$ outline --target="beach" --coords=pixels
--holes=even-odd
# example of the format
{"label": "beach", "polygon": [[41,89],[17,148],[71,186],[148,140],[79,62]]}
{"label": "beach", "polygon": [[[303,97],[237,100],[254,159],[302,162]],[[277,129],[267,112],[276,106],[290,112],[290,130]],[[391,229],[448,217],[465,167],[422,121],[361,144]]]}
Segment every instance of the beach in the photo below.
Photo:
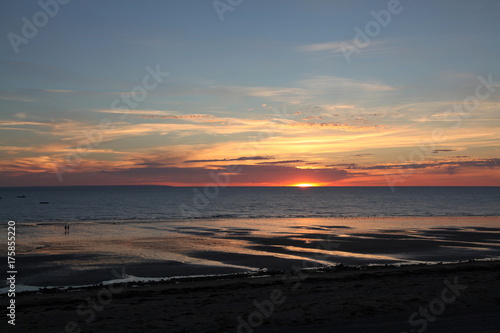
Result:
{"label": "beach", "polygon": [[[340,264],[365,266],[370,265],[435,263],[463,260],[500,258],[500,217],[394,217],[390,218],[319,218],[285,219],[237,219],[150,221],[101,221],[72,223],[69,234],[65,232],[64,223],[17,223],[17,265],[21,272],[18,283],[21,287],[76,286],[96,284],[122,278],[144,279],[202,275],[216,275],[247,272],[265,269],[272,271],[287,270],[295,266],[306,268],[328,267]],[[122,272],[119,277],[111,274],[112,269]]]}
{"label": "beach", "polygon": [[[500,294],[498,288],[500,248],[499,217],[393,217],[387,218],[232,219],[152,221],[99,221],[72,223],[69,233],[61,222],[19,223],[16,288],[16,332],[116,332],[125,330],[132,332],[390,332],[498,332],[500,328],[495,319],[500,308]],[[7,288],[3,288],[0,298],[6,298]]]}
{"label": "beach", "polygon": [[[500,292],[498,285],[500,263],[496,261],[451,264],[350,268],[339,268],[329,272],[289,272],[272,276],[219,278],[151,283],[134,283],[96,286],[82,290],[50,291],[22,294],[17,297],[18,306],[16,332],[247,332],[424,332],[464,332],[487,333],[499,331],[498,314],[500,307]],[[427,317],[420,314],[419,308],[427,309]],[[408,321],[414,312],[413,325]]]}

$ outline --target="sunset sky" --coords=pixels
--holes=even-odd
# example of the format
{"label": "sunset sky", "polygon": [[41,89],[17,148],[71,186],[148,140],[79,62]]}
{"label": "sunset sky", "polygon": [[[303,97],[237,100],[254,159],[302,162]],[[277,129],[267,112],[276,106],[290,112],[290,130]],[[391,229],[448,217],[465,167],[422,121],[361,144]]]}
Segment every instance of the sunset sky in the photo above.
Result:
{"label": "sunset sky", "polygon": [[47,15],[36,1],[0,1],[0,186],[155,184],[181,186],[199,186],[218,181],[225,186],[283,186],[301,184],[332,186],[500,185],[500,0],[401,1],[253,0],[100,1],[74,0],[64,4],[45,0]]}

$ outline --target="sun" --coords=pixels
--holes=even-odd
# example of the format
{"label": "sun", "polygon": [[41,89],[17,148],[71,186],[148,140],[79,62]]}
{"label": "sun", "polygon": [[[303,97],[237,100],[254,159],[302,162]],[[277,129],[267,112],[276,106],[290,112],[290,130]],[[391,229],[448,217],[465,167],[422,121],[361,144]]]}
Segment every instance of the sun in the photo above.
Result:
{"label": "sun", "polygon": [[295,184],[291,186],[305,188],[309,187],[313,187],[318,186],[317,184],[309,183],[302,183],[298,184]]}

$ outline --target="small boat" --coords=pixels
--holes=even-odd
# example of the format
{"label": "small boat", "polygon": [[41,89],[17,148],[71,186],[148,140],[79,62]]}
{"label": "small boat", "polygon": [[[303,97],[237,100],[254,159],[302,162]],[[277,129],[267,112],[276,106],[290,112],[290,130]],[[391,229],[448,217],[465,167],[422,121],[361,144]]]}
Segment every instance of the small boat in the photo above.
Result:
{"label": "small boat", "polygon": [[49,202],[47,201],[43,201],[39,202],[39,204],[49,204]]}
{"label": "small boat", "polygon": [[17,196],[17,198],[26,198],[26,196],[24,195],[19,195],[21,196]]}

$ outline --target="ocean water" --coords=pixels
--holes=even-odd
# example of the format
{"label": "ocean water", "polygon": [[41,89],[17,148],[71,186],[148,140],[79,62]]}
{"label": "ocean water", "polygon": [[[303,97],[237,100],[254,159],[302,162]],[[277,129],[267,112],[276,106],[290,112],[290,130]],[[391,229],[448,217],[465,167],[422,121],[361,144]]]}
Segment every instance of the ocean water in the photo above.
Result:
{"label": "ocean water", "polygon": [[284,187],[239,187],[217,188],[166,187],[158,186],[83,186],[81,187],[62,187],[0,188],[0,219],[21,222],[58,222],[116,220],[142,221],[148,220],[193,219],[210,219],[231,218],[235,219],[360,217],[437,216],[500,216],[500,187],[398,187],[393,191],[388,187],[328,187],[306,188]]}

